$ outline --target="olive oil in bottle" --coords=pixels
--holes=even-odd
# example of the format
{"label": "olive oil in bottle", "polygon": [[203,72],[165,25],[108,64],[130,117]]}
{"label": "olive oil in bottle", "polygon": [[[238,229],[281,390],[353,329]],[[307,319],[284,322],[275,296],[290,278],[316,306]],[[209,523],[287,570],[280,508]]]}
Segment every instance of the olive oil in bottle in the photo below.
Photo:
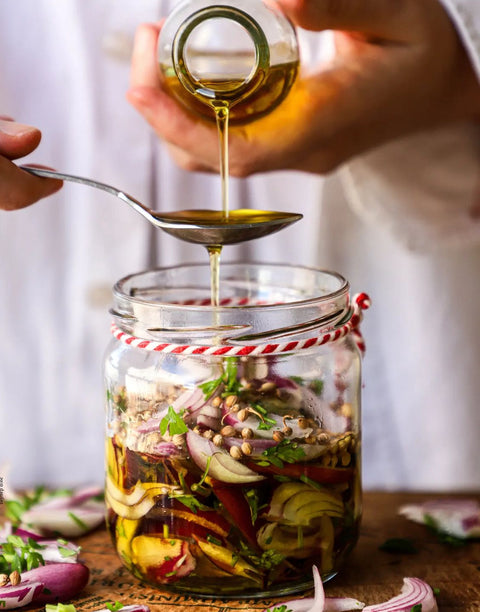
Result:
{"label": "olive oil in bottle", "polygon": [[[228,177],[229,173],[228,136],[230,123],[238,125],[249,123],[269,113],[285,99],[297,75],[299,61],[297,40],[294,28],[285,16],[269,7],[260,0],[237,0],[233,6],[223,0],[217,5],[212,5],[209,0],[189,0],[179,6],[165,22],[159,38],[158,59],[165,86],[176,99],[191,111],[207,119],[216,121],[219,143],[222,213],[224,222],[228,225],[230,218]],[[211,265],[212,305],[219,305],[219,266],[221,246],[212,243],[208,248]]]}

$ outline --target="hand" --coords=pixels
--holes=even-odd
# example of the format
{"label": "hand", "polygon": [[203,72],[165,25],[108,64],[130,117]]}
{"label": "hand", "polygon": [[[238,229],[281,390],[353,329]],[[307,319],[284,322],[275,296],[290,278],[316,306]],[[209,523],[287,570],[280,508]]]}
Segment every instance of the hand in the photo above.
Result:
{"label": "hand", "polygon": [[6,118],[0,118],[0,209],[7,210],[16,210],[30,205],[42,198],[52,194],[60,189],[63,183],[55,179],[38,178],[18,168],[11,160],[25,156],[35,150],[41,140],[41,133],[37,128],[21,124]]}
{"label": "hand", "polygon": [[[331,63],[301,76],[283,104],[269,115],[249,125],[231,128],[229,153],[231,175],[244,176],[257,172],[281,169],[294,169],[325,174],[349,159],[383,143],[417,131],[456,122],[480,118],[480,87],[461,42],[446,12],[438,0],[320,0],[277,0],[277,4],[298,26],[317,31],[335,29],[336,56]],[[163,89],[156,61],[156,45],[161,25],[143,25],[137,31],[132,64],[131,88],[127,95],[128,99],[153,127],[159,137],[168,142],[178,165],[189,170],[218,171],[218,144],[216,127],[184,111]]]}

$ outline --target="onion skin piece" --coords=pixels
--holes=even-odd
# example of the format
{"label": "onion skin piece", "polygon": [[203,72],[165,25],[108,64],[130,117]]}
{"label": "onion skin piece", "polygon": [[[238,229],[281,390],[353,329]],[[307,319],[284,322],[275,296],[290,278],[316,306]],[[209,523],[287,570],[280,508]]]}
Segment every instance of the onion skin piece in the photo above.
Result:
{"label": "onion skin piece", "polygon": [[34,603],[54,603],[63,600],[67,600],[75,596],[87,585],[89,578],[89,569],[83,563],[48,563],[45,565],[22,573],[21,576],[22,581],[19,586],[28,581],[40,582],[44,588],[34,597]]}

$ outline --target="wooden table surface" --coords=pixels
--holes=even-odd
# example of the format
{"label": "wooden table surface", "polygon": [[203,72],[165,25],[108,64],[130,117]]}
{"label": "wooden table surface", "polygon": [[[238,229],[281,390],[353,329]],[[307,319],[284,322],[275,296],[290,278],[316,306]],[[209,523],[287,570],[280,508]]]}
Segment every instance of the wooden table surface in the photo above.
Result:
{"label": "wooden table surface", "polygon": [[[398,508],[403,504],[423,501],[436,497],[431,495],[394,493],[370,493],[364,494],[364,516],[359,543],[340,575],[326,585],[327,596],[347,596],[356,598],[369,604],[381,602],[399,593],[405,576],[421,578],[440,591],[437,597],[440,612],[480,612],[480,540],[473,541],[459,547],[443,544],[425,527],[413,523],[398,515]],[[152,611],[173,612],[182,612],[194,606],[198,612],[227,612],[235,610],[262,610],[275,600],[224,601],[187,598],[145,586],[131,576],[118,560],[105,530],[100,530],[79,540],[82,547],[82,559],[91,570],[91,581],[80,597],[71,601],[79,611],[96,610],[103,608],[105,603],[119,601],[125,605],[139,603],[148,605]],[[386,553],[378,549],[385,540],[393,537],[412,539],[419,551],[415,554]],[[462,496],[480,500],[480,494]],[[29,606],[23,610],[45,610]]]}

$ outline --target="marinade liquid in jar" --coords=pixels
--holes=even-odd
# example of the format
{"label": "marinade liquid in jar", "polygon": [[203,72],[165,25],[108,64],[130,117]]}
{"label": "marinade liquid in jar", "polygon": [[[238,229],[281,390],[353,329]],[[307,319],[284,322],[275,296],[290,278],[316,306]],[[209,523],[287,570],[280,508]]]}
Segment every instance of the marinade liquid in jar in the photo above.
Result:
{"label": "marinade liquid in jar", "polygon": [[167,590],[204,597],[252,598],[301,592],[311,586],[312,564],[318,567],[324,581],[334,576],[357,540],[361,510],[360,453],[360,355],[356,341],[362,301],[350,301],[348,282],[337,273],[294,266],[224,263],[220,272],[220,306],[211,307],[209,265],[186,265],[143,272],[121,279],[114,287],[112,338],[105,361],[107,434],[106,439],[106,496],[108,524],[116,551],[127,568],[139,579]]}

